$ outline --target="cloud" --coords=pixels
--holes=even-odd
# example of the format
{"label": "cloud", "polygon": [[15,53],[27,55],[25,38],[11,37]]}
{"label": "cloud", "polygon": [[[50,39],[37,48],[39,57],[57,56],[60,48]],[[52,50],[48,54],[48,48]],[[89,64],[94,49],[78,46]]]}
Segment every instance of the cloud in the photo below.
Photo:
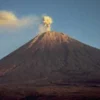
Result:
{"label": "cloud", "polygon": [[9,11],[0,11],[0,29],[4,29],[11,30],[20,29],[32,26],[33,24],[33,26],[39,24],[40,22],[40,17],[32,15],[26,16],[24,16],[20,18],[17,17],[13,12]]}

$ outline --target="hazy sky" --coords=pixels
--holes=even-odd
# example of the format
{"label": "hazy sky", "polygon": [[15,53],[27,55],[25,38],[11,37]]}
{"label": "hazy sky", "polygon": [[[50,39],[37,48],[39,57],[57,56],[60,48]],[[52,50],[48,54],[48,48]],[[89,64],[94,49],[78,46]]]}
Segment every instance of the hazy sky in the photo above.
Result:
{"label": "hazy sky", "polygon": [[[35,36],[38,32],[37,23],[38,25],[41,18],[41,16],[46,15],[51,16],[53,19],[52,30],[53,30],[67,34],[72,37],[82,42],[92,46],[100,49],[100,0],[0,0],[0,14],[1,12],[0,19],[0,59],[16,49],[22,45],[27,42]],[[14,23],[13,24],[13,19],[16,22]],[[2,22],[2,20],[5,20],[5,22]],[[26,24],[27,22],[28,24],[28,25]]]}

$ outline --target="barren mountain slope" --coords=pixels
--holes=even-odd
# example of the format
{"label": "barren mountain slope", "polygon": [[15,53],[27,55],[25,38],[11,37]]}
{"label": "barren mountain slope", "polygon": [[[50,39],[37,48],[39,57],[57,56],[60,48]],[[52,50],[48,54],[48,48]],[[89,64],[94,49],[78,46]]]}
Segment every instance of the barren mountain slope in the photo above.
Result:
{"label": "barren mountain slope", "polygon": [[60,33],[52,31],[53,32],[46,32],[38,35],[33,39],[29,42],[4,58],[0,61],[0,83],[25,83],[44,84],[54,84],[52,83],[59,84],[78,83],[95,83],[100,82],[100,50],[84,44],[62,33]]}

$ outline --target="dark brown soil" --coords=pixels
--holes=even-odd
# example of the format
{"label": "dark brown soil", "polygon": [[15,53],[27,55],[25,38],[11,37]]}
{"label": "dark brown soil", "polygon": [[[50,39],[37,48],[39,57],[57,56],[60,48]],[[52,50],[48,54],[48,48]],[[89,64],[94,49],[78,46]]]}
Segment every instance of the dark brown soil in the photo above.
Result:
{"label": "dark brown soil", "polygon": [[98,87],[99,88],[95,87],[83,87],[67,86],[59,87],[55,86],[51,86],[37,87],[33,87],[35,88],[29,87],[27,89],[25,85],[25,88],[23,85],[23,88],[18,86],[10,88],[11,87],[5,86],[1,88],[0,89],[0,100],[100,100],[100,88]]}

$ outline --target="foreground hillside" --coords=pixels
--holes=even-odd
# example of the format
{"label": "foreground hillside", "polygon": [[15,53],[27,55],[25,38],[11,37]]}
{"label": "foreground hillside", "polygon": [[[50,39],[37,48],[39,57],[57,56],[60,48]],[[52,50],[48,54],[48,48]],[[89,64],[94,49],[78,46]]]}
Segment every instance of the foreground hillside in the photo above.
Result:
{"label": "foreground hillside", "polygon": [[34,87],[27,85],[24,86],[24,85],[20,87],[21,86],[15,85],[17,86],[13,85],[15,86],[12,85],[12,89],[10,85],[10,87],[5,85],[6,86],[0,86],[0,100],[100,100],[100,87],[89,87],[79,86],[81,87],[75,86],[42,86]]}

